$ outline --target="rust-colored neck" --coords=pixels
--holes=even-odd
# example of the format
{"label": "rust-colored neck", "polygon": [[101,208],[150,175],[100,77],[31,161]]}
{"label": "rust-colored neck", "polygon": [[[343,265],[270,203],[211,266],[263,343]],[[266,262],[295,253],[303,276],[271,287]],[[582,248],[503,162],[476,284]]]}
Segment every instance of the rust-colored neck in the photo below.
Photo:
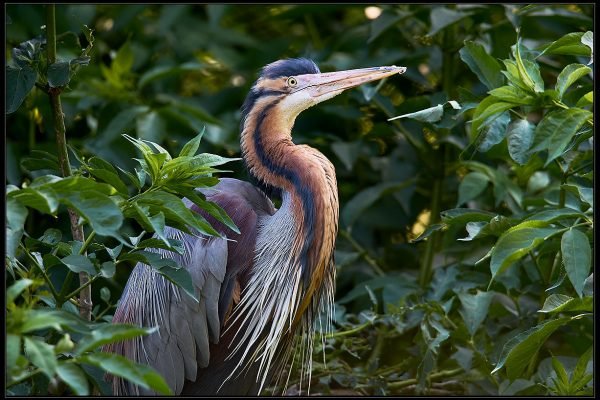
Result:
{"label": "rust-colored neck", "polygon": [[337,228],[339,209],[335,171],[332,165],[326,157],[315,149],[305,145],[294,145],[291,136],[292,121],[287,120],[279,110],[277,101],[257,105],[248,115],[244,123],[241,139],[242,152],[251,174],[266,184],[278,188],[287,193],[285,201],[290,201],[289,207],[282,207],[279,212],[289,212],[294,222],[297,234],[291,240],[298,241],[291,247],[299,252],[295,255],[302,269],[302,283],[304,298],[298,311],[302,313],[315,290],[321,286],[327,268],[332,268],[331,264]]}

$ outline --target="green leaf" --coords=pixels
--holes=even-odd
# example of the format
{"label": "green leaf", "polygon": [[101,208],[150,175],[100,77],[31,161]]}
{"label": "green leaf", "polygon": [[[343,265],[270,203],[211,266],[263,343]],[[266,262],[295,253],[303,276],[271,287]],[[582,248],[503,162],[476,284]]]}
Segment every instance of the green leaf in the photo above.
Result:
{"label": "green leaf", "polygon": [[500,72],[508,79],[508,85],[517,87],[522,90],[526,92],[530,92],[531,90],[523,81],[519,73],[519,70],[515,61],[508,59],[502,61],[504,62],[505,70]]}
{"label": "green leaf", "polygon": [[580,218],[584,217],[584,214],[576,210],[569,208],[562,208],[560,209],[553,209],[543,210],[533,214],[525,219],[525,221],[529,221],[533,220],[544,221],[551,223],[553,222],[567,219]]}
{"label": "green leaf", "polygon": [[476,108],[473,114],[473,118],[471,128],[471,137],[475,137],[479,132],[484,124],[488,124],[498,117],[504,112],[519,105],[518,104],[500,101],[495,96],[489,96],[482,100]]}
{"label": "green leaf", "polygon": [[510,116],[508,112],[504,111],[497,117],[488,123],[485,123],[481,126],[480,131],[478,150],[482,152],[486,152],[505,138],[507,134],[507,127],[510,121]]}
{"label": "green leaf", "polygon": [[22,340],[21,336],[13,334],[8,333],[6,336],[6,365],[8,374],[8,381],[12,380],[11,379],[10,374],[10,370],[17,365],[17,360],[22,350],[21,349]]}
{"label": "green leaf", "polygon": [[546,321],[526,331],[519,334],[508,341],[504,346],[501,354],[495,368],[491,373],[493,374],[505,366],[508,378],[512,380],[523,376],[524,371],[540,348],[550,335],[560,327],[572,320],[569,316],[562,318]]}
{"label": "green leaf", "polygon": [[[111,294],[109,289],[106,287],[102,287],[100,291],[100,296],[103,301],[107,303],[109,302]],[[114,263],[113,264],[114,266]]]}
{"label": "green leaf", "polygon": [[168,266],[172,268],[181,268],[174,260],[170,258],[164,258],[158,253],[149,251],[141,250],[137,251],[123,254],[119,260],[122,261],[128,260],[143,263],[156,269],[159,269],[165,266]]}
{"label": "green leaf", "polygon": [[116,266],[115,262],[111,261],[107,261],[102,263],[101,268],[101,273],[103,277],[108,278],[112,278],[114,275],[116,271]]}
{"label": "green leaf", "polygon": [[589,31],[586,31],[581,38],[581,43],[590,48],[590,60],[587,65],[592,64],[593,60],[593,32]]}
{"label": "green leaf", "polygon": [[151,214],[156,214],[162,211],[166,220],[178,225],[174,227],[179,227],[189,234],[188,226],[193,228],[204,234],[212,236],[220,236],[218,232],[200,215],[195,213],[187,208],[181,199],[174,195],[161,190],[151,192],[147,192],[140,195],[136,202],[141,208],[149,207]]}
{"label": "green leaf", "polygon": [[239,229],[234,222],[221,207],[217,204],[213,202],[207,201],[203,199],[199,196],[197,191],[190,189],[182,190],[181,189],[180,193],[197,205],[212,216],[218,221],[222,223],[236,233],[240,233]]}
{"label": "green leaf", "polygon": [[70,255],[61,259],[61,262],[67,266],[70,270],[76,273],[82,272],[86,272],[91,275],[95,275],[96,271],[92,263],[87,256],[79,255]]}
{"label": "green leaf", "polygon": [[241,160],[241,158],[232,158],[222,157],[218,155],[206,153],[196,155],[192,158],[193,162],[191,163],[195,166],[210,167],[222,165],[226,163],[234,161]]}
{"label": "green leaf", "polygon": [[395,9],[393,13],[389,10],[383,9],[381,14],[375,19],[371,21],[370,26],[370,35],[367,43],[371,43],[384,32],[401,20],[409,16],[413,15],[413,12],[408,12],[402,11]]}
{"label": "green leaf", "polygon": [[440,215],[443,222],[450,225],[455,225],[464,226],[468,222],[474,221],[472,222],[481,221],[488,222],[497,215],[488,211],[466,208],[457,208],[453,209],[447,210],[441,212]]}
{"label": "green leaf", "polygon": [[470,241],[478,237],[482,231],[483,228],[489,224],[486,222],[480,221],[476,221],[478,222],[468,222],[465,226],[466,232],[467,230],[468,236],[465,238],[459,238],[456,240],[463,241]]}
{"label": "green leaf", "polygon": [[494,292],[486,292],[478,291],[477,294],[473,295],[466,293],[457,293],[462,306],[460,313],[472,338],[481,324],[487,316],[490,303],[494,296]]}
{"label": "green leaf", "polygon": [[175,252],[179,254],[183,254],[184,249],[181,241],[174,239],[168,238],[168,243],[164,243],[163,241],[156,238],[149,238],[137,244],[136,249],[151,248],[160,248]]}
{"label": "green leaf", "polygon": [[139,217],[141,217],[136,219],[141,223],[145,230],[151,232],[155,232],[160,239],[166,244],[170,243],[164,233],[165,223],[165,214],[161,211],[156,214],[152,216],[149,215],[149,207],[140,207],[137,203],[133,203],[134,207]]}
{"label": "green leaf", "polygon": [[392,118],[387,120],[390,121],[396,119],[405,118],[409,118],[417,120],[423,122],[437,122],[442,118],[443,114],[443,105],[439,104],[436,106],[432,107],[415,112],[406,114]]}
{"label": "green leaf", "polygon": [[573,312],[593,312],[593,296],[588,296],[581,298],[572,298],[572,297],[560,294],[551,294],[545,301],[543,307],[539,312],[546,313]]}
{"label": "green leaf", "polygon": [[473,14],[450,9],[444,7],[434,7],[430,14],[431,26],[429,31],[426,36],[432,36],[447,27]]}
{"label": "green leaf", "polygon": [[179,157],[185,156],[189,156],[191,157],[195,155],[199,147],[202,138],[205,132],[205,127],[198,135],[185,144],[179,154]]}
{"label": "green leaf", "polygon": [[578,100],[576,104],[576,107],[585,107],[585,106],[593,104],[593,91],[591,91],[587,93]]}
{"label": "green leaf", "polygon": [[352,170],[356,161],[360,155],[363,147],[361,143],[357,141],[355,142],[350,142],[336,141],[330,145],[332,150],[335,154],[341,161],[348,171]]}
{"label": "green leaf", "polygon": [[503,101],[518,104],[527,105],[531,105],[535,103],[535,98],[531,94],[524,91],[514,86],[504,86],[497,88],[490,91],[487,93]]}
{"label": "green leaf", "polygon": [[205,65],[192,60],[191,62],[187,62],[180,65],[170,66],[161,65],[150,69],[141,76],[138,83],[138,87],[141,89],[148,84],[154,81],[166,78],[170,76],[181,76],[181,74],[185,72],[189,72],[200,71]]}
{"label": "green leaf", "polygon": [[458,191],[458,196],[457,207],[475,198],[483,192],[486,188],[489,182],[489,178],[485,175],[479,172],[471,172],[464,177],[459,186]]}
{"label": "green leaf", "polygon": [[166,134],[166,124],[160,113],[154,110],[152,110],[144,114],[138,115],[136,118],[136,128],[137,136],[141,139],[156,142],[162,142]]}
{"label": "green leaf", "polygon": [[206,111],[203,108],[199,102],[190,99],[182,98],[178,98],[174,96],[163,94],[157,96],[157,100],[163,101],[169,105],[169,111],[174,112],[184,117],[184,119],[192,119],[201,122],[212,123],[210,124],[221,125],[221,122]]}
{"label": "green leaf", "polygon": [[530,74],[530,69],[525,67],[525,63],[521,56],[521,40],[519,37],[515,46],[515,60],[517,68],[518,73],[521,80],[524,83],[526,87],[532,91],[538,92],[540,88],[536,86],[533,78]]}
{"label": "green leaf", "polygon": [[557,228],[545,228],[550,224],[543,221],[525,221],[511,228],[500,237],[492,249],[491,254],[490,268],[493,279],[507,268],[554,234],[561,231]]}
{"label": "green leaf", "polygon": [[90,331],[86,321],[81,320],[79,316],[63,310],[49,309],[36,309],[28,311],[25,321],[21,327],[21,332],[30,332],[43,329],[52,328],[58,331],[62,331],[65,328],[78,331]]}
{"label": "green leaf", "polygon": [[63,381],[71,388],[76,395],[81,396],[87,396],[90,394],[89,390],[89,386],[86,375],[80,367],[76,364],[69,362],[60,361],[58,364],[56,372],[61,379]]}
{"label": "green leaf", "polygon": [[487,52],[481,44],[471,41],[465,41],[465,45],[459,52],[461,60],[466,63],[469,67],[478,77],[480,81],[488,87],[488,89],[493,89],[502,86],[504,82],[501,72],[501,64]]}
{"label": "green leaf", "polygon": [[114,59],[112,60],[111,67],[117,74],[117,75],[121,75],[125,73],[130,72],[133,65],[134,60],[134,56],[131,45],[130,40],[127,40],[119,49],[116,54]]}
{"label": "green leaf", "polygon": [[581,201],[588,204],[593,208],[593,188],[584,186],[580,184],[570,183],[561,185],[561,188],[566,190],[578,196]]}
{"label": "green leaf", "polygon": [[58,364],[54,353],[53,346],[50,345],[37,339],[27,337],[24,337],[25,345],[25,353],[32,364],[39,368],[49,379],[52,379],[56,373]]}
{"label": "green leaf", "polygon": [[556,158],[561,155],[571,140],[586,121],[592,117],[591,111],[575,108],[570,108],[550,112],[544,116],[538,125],[535,131],[534,141],[531,150],[532,152],[548,150],[548,155],[545,165],[547,165]]}
{"label": "green leaf", "polygon": [[400,190],[412,184],[412,180],[407,182],[388,182],[382,183],[369,187],[355,195],[351,200],[346,203],[341,213],[341,220],[343,221],[345,226],[351,226],[361,214],[381,197],[386,194]]}
{"label": "green leaf", "polygon": [[113,141],[114,141],[132,126],[133,122],[138,115],[148,112],[149,108],[146,106],[136,106],[127,108],[119,112],[115,117],[111,119],[107,126],[103,129],[99,129],[98,135],[98,139],[93,145],[98,148],[110,146]]}
{"label": "green leaf", "polygon": [[25,333],[43,329],[52,328],[58,331],[62,331],[61,324],[68,324],[68,321],[64,319],[60,313],[47,309],[41,309],[39,310],[32,310],[27,313],[27,317],[20,329],[21,333]]}
{"label": "green leaf", "polygon": [[555,88],[558,93],[559,100],[562,98],[566,90],[575,82],[582,77],[592,72],[591,68],[585,66],[581,64],[570,64],[565,67],[558,76]]}
{"label": "green leaf", "polygon": [[135,175],[128,171],[121,169],[123,168],[117,167],[120,171],[126,175],[133,184],[138,192],[140,191],[144,183],[145,182],[140,182],[140,178],[137,174]]}
{"label": "green leaf", "polygon": [[21,166],[26,170],[30,172],[40,170],[48,169],[56,173],[59,171],[58,160],[57,156],[48,152],[39,150],[30,150],[30,157],[23,157],[21,161]]}
{"label": "green leaf", "polygon": [[555,371],[560,383],[564,385],[568,385],[569,381],[568,375],[564,367],[556,358],[557,357],[552,357],[552,363],[554,371]]}
{"label": "green leaf", "polygon": [[75,354],[80,355],[92,350],[97,349],[104,345],[151,334],[156,331],[157,331],[158,327],[146,328],[125,324],[107,324],[96,328],[82,338],[77,345],[75,350]]}
{"label": "green leaf", "polygon": [[[592,357],[593,351],[593,346],[590,346],[586,352],[580,357],[573,372],[572,379],[573,382],[576,382],[580,380],[585,376],[586,376],[586,372],[588,364]],[[586,381],[582,386],[586,384]]]}
{"label": "green leaf", "polygon": [[584,32],[574,32],[574,33],[570,33],[551,43],[545,47],[538,57],[545,54],[549,55],[552,54],[570,55],[581,56],[591,56],[592,51],[590,47],[582,43]]}
{"label": "green leaf", "polygon": [[26,96],[27,96],[34,86],[37,78],[37,73],[29,66],[25,65],[20,68],[15,68],[11,66],[6,67],[6,90],[5,94],[6,108],[6,115],[14,112],[19,108]]}
{"label": "green leaf", "polygon": [[23,278],[18,280],[9,287],[6,291],[6,303],[8,304],[13,303],[16,298],[28,287],[32,285],[34,282],[32,279]]}
{"label": "green leaf", "polygon": [[61,61],[52,64],[48,66],[47,76],[49,86],[55,88],[64,86],[68,84],[70,79],[70,63],[67,61]]}
{"label": "green leaf", "polygon": [[104,160],[98,157],[91,157],[88,161],[88,165],[87,169],[92,175],[101,180],[109,184],[114,187],[117,191],[126,197],[130,196],[126,185],[120,178],[116,170],[111,164]]}
{"label": "green leaf", "polygon": [[120,209],[111,198],[99,192],[93,190],[77,193],[64,193],[67,195],[61,200],[77,210],[80,215],[89,223],[94,231],[100,235],[120,238],[118,231],[122,224],[123,220],[123,215]]}
{"label": "green leaf", "polygon": [[8,195],[8,197],[14,198],[24,205],[35,209],[43,213],[54,215],[58,208],[59,201],[55,192],[50,188],[33,188],[29,187],[11,192]]}
{"label": "green leaf", "polygon": [[443,231],[447,229],[447,225],[445,224],[429,224],[425,229],[417,238],[413,239],[409,242],[414,243],[427,239],[432,234],[437,231]]}
{"label": "green leaf", "polygon": [[28,209],[12,197],[7,196],[6,211],[6,224],[7,222],[6,231],[6,255],[14,259],[18,247],[24,232],[24,226],[28,213]]}
{"label": "green leaf", "polygon": [[152,389],[162,394],[168,395],[172,395],[172,391],[161,376],[155,371],[146,365],[139,364],[135,363],[124,357],[116,354],[104,353],[93,353],[81,357],[81,362],[99,367],[111,374],[125,379],[135,384],[143,387],[147,389]]}
{"label": "green leaf", "polygon": [[576,229],[570,229],[563,234],[561,241],[561,250],[563,258],[563,262],[568,276],[579,297],[582,297],[583,286],[591,268],[591,250],[588,238],[584,233]]}
{"label": "green leaf", "polygon": [[191,297],[195,300],[199,301],[195,290],[193,284],[192,278],[188,270],[184,268],[175,268],[168,266],[166,266],[156,270],[160,273],[160,274],[179,287],[180,287]]}
{"label": "green leaf", "polygon": [[507,137],[508,149],[510,157],[516,162],[521,165],[526,164],[530,158],[529,150],[533,142],[535,126],[526,119],[516,119],[509,124],[506,135]]}

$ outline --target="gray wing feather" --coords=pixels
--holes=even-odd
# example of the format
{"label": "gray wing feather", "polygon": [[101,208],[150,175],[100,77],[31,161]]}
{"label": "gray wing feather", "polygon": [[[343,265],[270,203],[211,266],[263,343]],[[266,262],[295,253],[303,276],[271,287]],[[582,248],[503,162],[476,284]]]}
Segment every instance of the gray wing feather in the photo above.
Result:
{"label": "gray wing feather", "polygon": [[182,355],[185,373],[185,379],[194,380],[197,374],[196,351],[196,347],[193,334],[189,326],[187,316],[190,313],[186,313],[181,305],[172,302],[170,318],[171,326],[177,326],[177,329],[173,329],[172,332],[176,337],[178,345]]}
{"label": "gray wing feather", "polygon": [[[220,332],[218,305],[221,286],[225,276],[227,260],[227,243],[226,239],[192,236],[167,227],[164,232],[168,236],[182,241],[186,250],[184,256],[163,250],[157,250],[163,258],[171,258],[189,271],[199,303],[195,301],[181,289],[171,283],[147,265],[138,264],[132,273],[113,321],[129,323],[150,327],[159,325],[159,331],[129,343],[133,351],[126,351],[137,362],[145,363],[156,369],[164,378],[175,394],[180,394],[186,379],[195,381],[198,369],[208,366],[210,359],[210,347],[209,342],[218,343]],[[115,381],[113,387],[116,395],[137,394],[147,395],[156,393],[131,385],[123,385],[119,377],[113,377]]]}

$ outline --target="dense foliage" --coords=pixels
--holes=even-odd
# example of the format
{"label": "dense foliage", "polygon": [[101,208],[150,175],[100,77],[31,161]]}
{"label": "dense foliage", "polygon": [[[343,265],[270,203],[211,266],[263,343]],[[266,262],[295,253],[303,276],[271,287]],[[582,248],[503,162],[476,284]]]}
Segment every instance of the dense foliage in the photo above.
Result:
{"label": "dense foliage", "polygon": [[[238,157],[239,108],[260,67],[279,58],[304,56],[314,59],[323,71],[396,64],[409,68],[405,74],[374,85],[361,87],[304,112],[295,123],[295,140],[320,149],[336,165],[341,206],[336,256],[337,280],[335,333],[318,340],[312,366],[311,394],[382,394],[575,395],[592,393],[593,266],[593,22],[591,5],[467,5],[284,5],[241,6],[215,5],[56,5],[57,61],[49,64],[46,5],[11,5],[7,6],[6,131],[7,394],[108,393],[101,376],[108,371],[163,392],[167,390],[156,372],[101,351],[102,345],[152,331],[108,323],[134,263],[145,260],[172,281],[189,290],[189,276],[173,262],[156,260],[147,247],[161,247],[181,251],[180,244],[163,236],[165,225],[214,233],[206,221],[186,211],[180,198],[186,196],[226,224],[232,224],[222,211],[194,194],[190,188],[213,185],[224,173],[214,168],[228,161],[229,176],[248,178]],[[73,175],[63,177],[55,136],[56,118],[50,100],[53,93],[61,97]],[[92,285],[92,321],[79,318],[79,293]],[[86,239],[75,240],[67,208],[79,213]],[[286,392],[306,392],[307,377],[300,377],[293,368]],[[79,273],[89,274],[88,284],[76,283]]]}

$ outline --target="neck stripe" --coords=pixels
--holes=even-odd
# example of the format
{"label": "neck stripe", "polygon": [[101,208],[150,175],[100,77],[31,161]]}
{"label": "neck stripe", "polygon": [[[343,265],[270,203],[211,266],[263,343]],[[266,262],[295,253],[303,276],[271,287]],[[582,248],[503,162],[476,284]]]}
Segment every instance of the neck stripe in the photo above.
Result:
{"label": "neck stripe", "polygon": [[258,159],[263,167],[267,169],[272,174],[276,176],[282,177],[291,183],[302,204],[304,221],[304,230],[305,240],[301,251],[300,258],[303,280],[306,288],[310,280],[310,271],[308,271],[309,257],[309,250],[313,244],[315,224],[315,213],[314,194],[307,185],[303,184],[302,179],[296,171],[274,162],[273,158],[267,155],[265,147],[262,140],[261,127],[269,112],[280,100],[276,100],[264,108],[260,113],[257,119],[255,131],[253,136],[254,148]]}

